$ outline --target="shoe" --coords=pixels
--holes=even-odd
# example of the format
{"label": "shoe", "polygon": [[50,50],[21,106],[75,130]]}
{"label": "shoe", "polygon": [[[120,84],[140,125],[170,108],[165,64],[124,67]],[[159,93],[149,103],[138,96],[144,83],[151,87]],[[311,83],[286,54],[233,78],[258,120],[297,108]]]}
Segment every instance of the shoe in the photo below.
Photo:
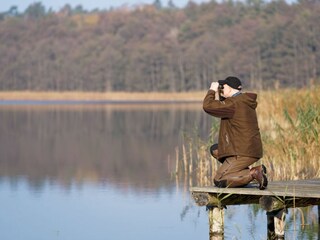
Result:
{"label": "shoe", "polygon": [[210,153],[214,158],[218,159],[218,144],[216,143],[217,144],[213,144],[210,148]]}
{"label": "shoe", "polygon": [[252,167],[250,170],[250,174],[253,178],[255,180],[259,183],[259,189],[262,190],[266,189],[268,184],[268,180],[266,175],[267,171],[265,166],[263,165],[258,165],[260,166]]}

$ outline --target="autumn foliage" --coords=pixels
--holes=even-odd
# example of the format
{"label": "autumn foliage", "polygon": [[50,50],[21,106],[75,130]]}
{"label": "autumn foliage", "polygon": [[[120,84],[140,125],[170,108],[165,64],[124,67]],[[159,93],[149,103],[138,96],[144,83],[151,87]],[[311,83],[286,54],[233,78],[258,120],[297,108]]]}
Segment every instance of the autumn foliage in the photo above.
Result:
{"label": "autumn foliage", "polygon": [[191,2],[184,8],[175,8],[172,2],[169,7],[162,7],[157,0],[158,5],[144,5],[131,8],[121,8],[109,10],[97,10],[89,12],[78,6],[73,9],[68,5],[59,11],[46,10],[41,3],[33,3],[22,13],[13,6],[9,11],[0,13],[0,90],[59,91],[166,91],[172,92],[201,90],[208,87],[210,81],[224,78],[229,75],[236,75],[240,77],[247,88],[261,89],[285,87],[289,86],[298,87],[312,86],[319,83],[320,69],[320,1],[302,0],[291,4],[281,1],[264,2],[260,0],[236,1],[227,1],[196,4]]}

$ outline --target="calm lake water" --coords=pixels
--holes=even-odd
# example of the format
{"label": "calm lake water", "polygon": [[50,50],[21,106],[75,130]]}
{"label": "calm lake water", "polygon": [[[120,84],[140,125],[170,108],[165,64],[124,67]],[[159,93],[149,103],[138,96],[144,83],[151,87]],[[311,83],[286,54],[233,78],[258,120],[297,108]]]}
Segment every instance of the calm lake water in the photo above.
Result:
{"label": "calm lake water", "polygon": [[[77,105],[13,105],[0,105],[0,196],[1,200],[0,231],[0,240],[110,240],[137,239],[141,240],[174,239],[209,239],[208,218],[205,208],[195,206],[188,191],[189,186],[175,178],[172,173],[175,166],[175,148],[181,144],[183,133],[192,134],[196,133],[205,141],[213,120],[203,112],[201,104],[159,104],[127,105],[123,104]],[[266,239],[266,213],[254,205],[229,207],[225,212],[225,239]],[[303,209],[306,226],[302,231],[300,225],[300,215],[289,211],[287,225],[286,239],[318,239],[317,213],[316,208]]]}

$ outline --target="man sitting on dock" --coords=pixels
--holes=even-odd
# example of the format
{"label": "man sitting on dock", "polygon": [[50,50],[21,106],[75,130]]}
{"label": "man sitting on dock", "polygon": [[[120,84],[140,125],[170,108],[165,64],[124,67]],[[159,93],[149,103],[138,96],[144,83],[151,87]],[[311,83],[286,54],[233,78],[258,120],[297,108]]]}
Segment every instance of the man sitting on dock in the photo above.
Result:
{"label": "man sitting on dock", "polygon": [[[212,82],[203,102],[203,107],[204,111],[213,116],[221,119],[218,143],[216,152],[217,158],[222,164],[218,170],[214,178],[214,184],[218,187],[243,187],[255,179],[259,184],[259,189],[264,190],[268,184],[265,165],[261,165],[250,168],[248,167],[258,161],[262,156],[262,143],[256,114],[257,100],[257,94],[251,93],[241,93],[242,86],[241,81],[236,77],[231,76],[217,82]],[[216,93],[218,93],[218,88],[220,88],[224,99],[220,99],[216,98]]]}

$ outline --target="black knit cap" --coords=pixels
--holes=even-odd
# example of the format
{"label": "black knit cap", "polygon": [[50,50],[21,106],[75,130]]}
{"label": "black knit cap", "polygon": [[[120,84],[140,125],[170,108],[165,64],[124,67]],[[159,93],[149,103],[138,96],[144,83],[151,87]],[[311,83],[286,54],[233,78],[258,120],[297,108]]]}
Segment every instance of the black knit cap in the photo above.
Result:
{"label": "black knit cap", "polygon": [[221,85],[227,84],[229,86],[235,89],[240,90],[242,89],[242,85],[240,79],[239,79],[236,77],[230,76],[228,77],[224,80],[218,80],[218,83]]}

